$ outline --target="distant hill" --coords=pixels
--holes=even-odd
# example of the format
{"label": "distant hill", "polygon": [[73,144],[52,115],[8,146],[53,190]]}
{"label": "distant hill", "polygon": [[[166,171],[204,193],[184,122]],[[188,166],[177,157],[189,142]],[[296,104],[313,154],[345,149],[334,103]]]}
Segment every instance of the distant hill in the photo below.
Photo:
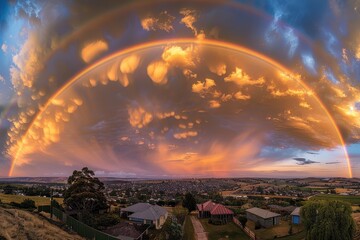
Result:
{"label": "distant hill", "polygon": [[[68,177],[10,177],[8,178],[0,178],[0,183],[30,183],[47,184],[51,183],[58,184],[63,184],[67,183],[67,181]],[[131,181],[144,180],[142,179],[130,179],[124,178],[104,177],[98,177],[101,181],[109,184],[113,184],[123,182]]]}

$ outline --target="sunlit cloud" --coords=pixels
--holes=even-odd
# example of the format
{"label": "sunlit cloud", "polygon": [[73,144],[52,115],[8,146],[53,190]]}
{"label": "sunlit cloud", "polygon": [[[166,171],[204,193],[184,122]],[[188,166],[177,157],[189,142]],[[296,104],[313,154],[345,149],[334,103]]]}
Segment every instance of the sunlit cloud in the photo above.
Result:
{"label": "sunlit cloud", "polygon": [[81,52],[81,56],[84,61],[88,63],[89,62],[91,61],[100,54],[108,50],[108,43],[103,40],[98,40],[91,43],[86,44],[82,49]]}

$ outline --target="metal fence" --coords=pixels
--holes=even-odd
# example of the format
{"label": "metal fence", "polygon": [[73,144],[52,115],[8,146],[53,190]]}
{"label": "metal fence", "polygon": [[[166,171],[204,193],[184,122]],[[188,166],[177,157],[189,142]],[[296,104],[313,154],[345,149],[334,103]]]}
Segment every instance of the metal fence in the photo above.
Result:
{"label": "metal fence", "polygon": [[[53,207],[53,215],[68,226],[70,229],[77,233],[81,236],[87,238],[85,239],[98,240],[118,240],[120,239],[95,229],[85,224],[70,216],[58,209]],[[38,208],[39,212],[41,211],[50,213],[50,206],[39,206]]]}

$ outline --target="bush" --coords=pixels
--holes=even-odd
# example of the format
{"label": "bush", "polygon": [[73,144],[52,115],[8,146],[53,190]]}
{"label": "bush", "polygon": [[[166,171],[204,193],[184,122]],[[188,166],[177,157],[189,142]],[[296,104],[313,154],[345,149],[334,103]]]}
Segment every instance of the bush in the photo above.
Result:
{"label": "bush", "polygon": [[30,209],[36,208],[35,203],[36,202],[30,199],[25,199],[20,205],[21,208]]}
{"label": "bush", "polygon": [[35,203],[33,200],[29,199],[25,199],[24,201],[19,204],[19,203],[14,202],[10,202],[10,206],[11,205],[18,208],[29,209],[34,209],[36,208]]}
{"label": "bush", "polygon": [[242,215],[241,214],[238,218],[238,219],[244,228],[246,226],[247,220],[246,216]]}

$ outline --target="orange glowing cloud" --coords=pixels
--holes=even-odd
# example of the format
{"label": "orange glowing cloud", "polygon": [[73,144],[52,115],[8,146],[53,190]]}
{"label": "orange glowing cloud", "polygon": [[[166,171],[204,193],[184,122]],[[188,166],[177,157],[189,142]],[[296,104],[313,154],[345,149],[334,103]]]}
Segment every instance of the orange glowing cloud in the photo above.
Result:
{"label": "orange glowing cloud", "polygon": [[86,44],[82,49],[81,52],[81,56],[84,61],[84,62],[88,63],[94,59],[95,57],[104,52],[108,50],[108,43],[103,40],[98,40],[91,43]]}

